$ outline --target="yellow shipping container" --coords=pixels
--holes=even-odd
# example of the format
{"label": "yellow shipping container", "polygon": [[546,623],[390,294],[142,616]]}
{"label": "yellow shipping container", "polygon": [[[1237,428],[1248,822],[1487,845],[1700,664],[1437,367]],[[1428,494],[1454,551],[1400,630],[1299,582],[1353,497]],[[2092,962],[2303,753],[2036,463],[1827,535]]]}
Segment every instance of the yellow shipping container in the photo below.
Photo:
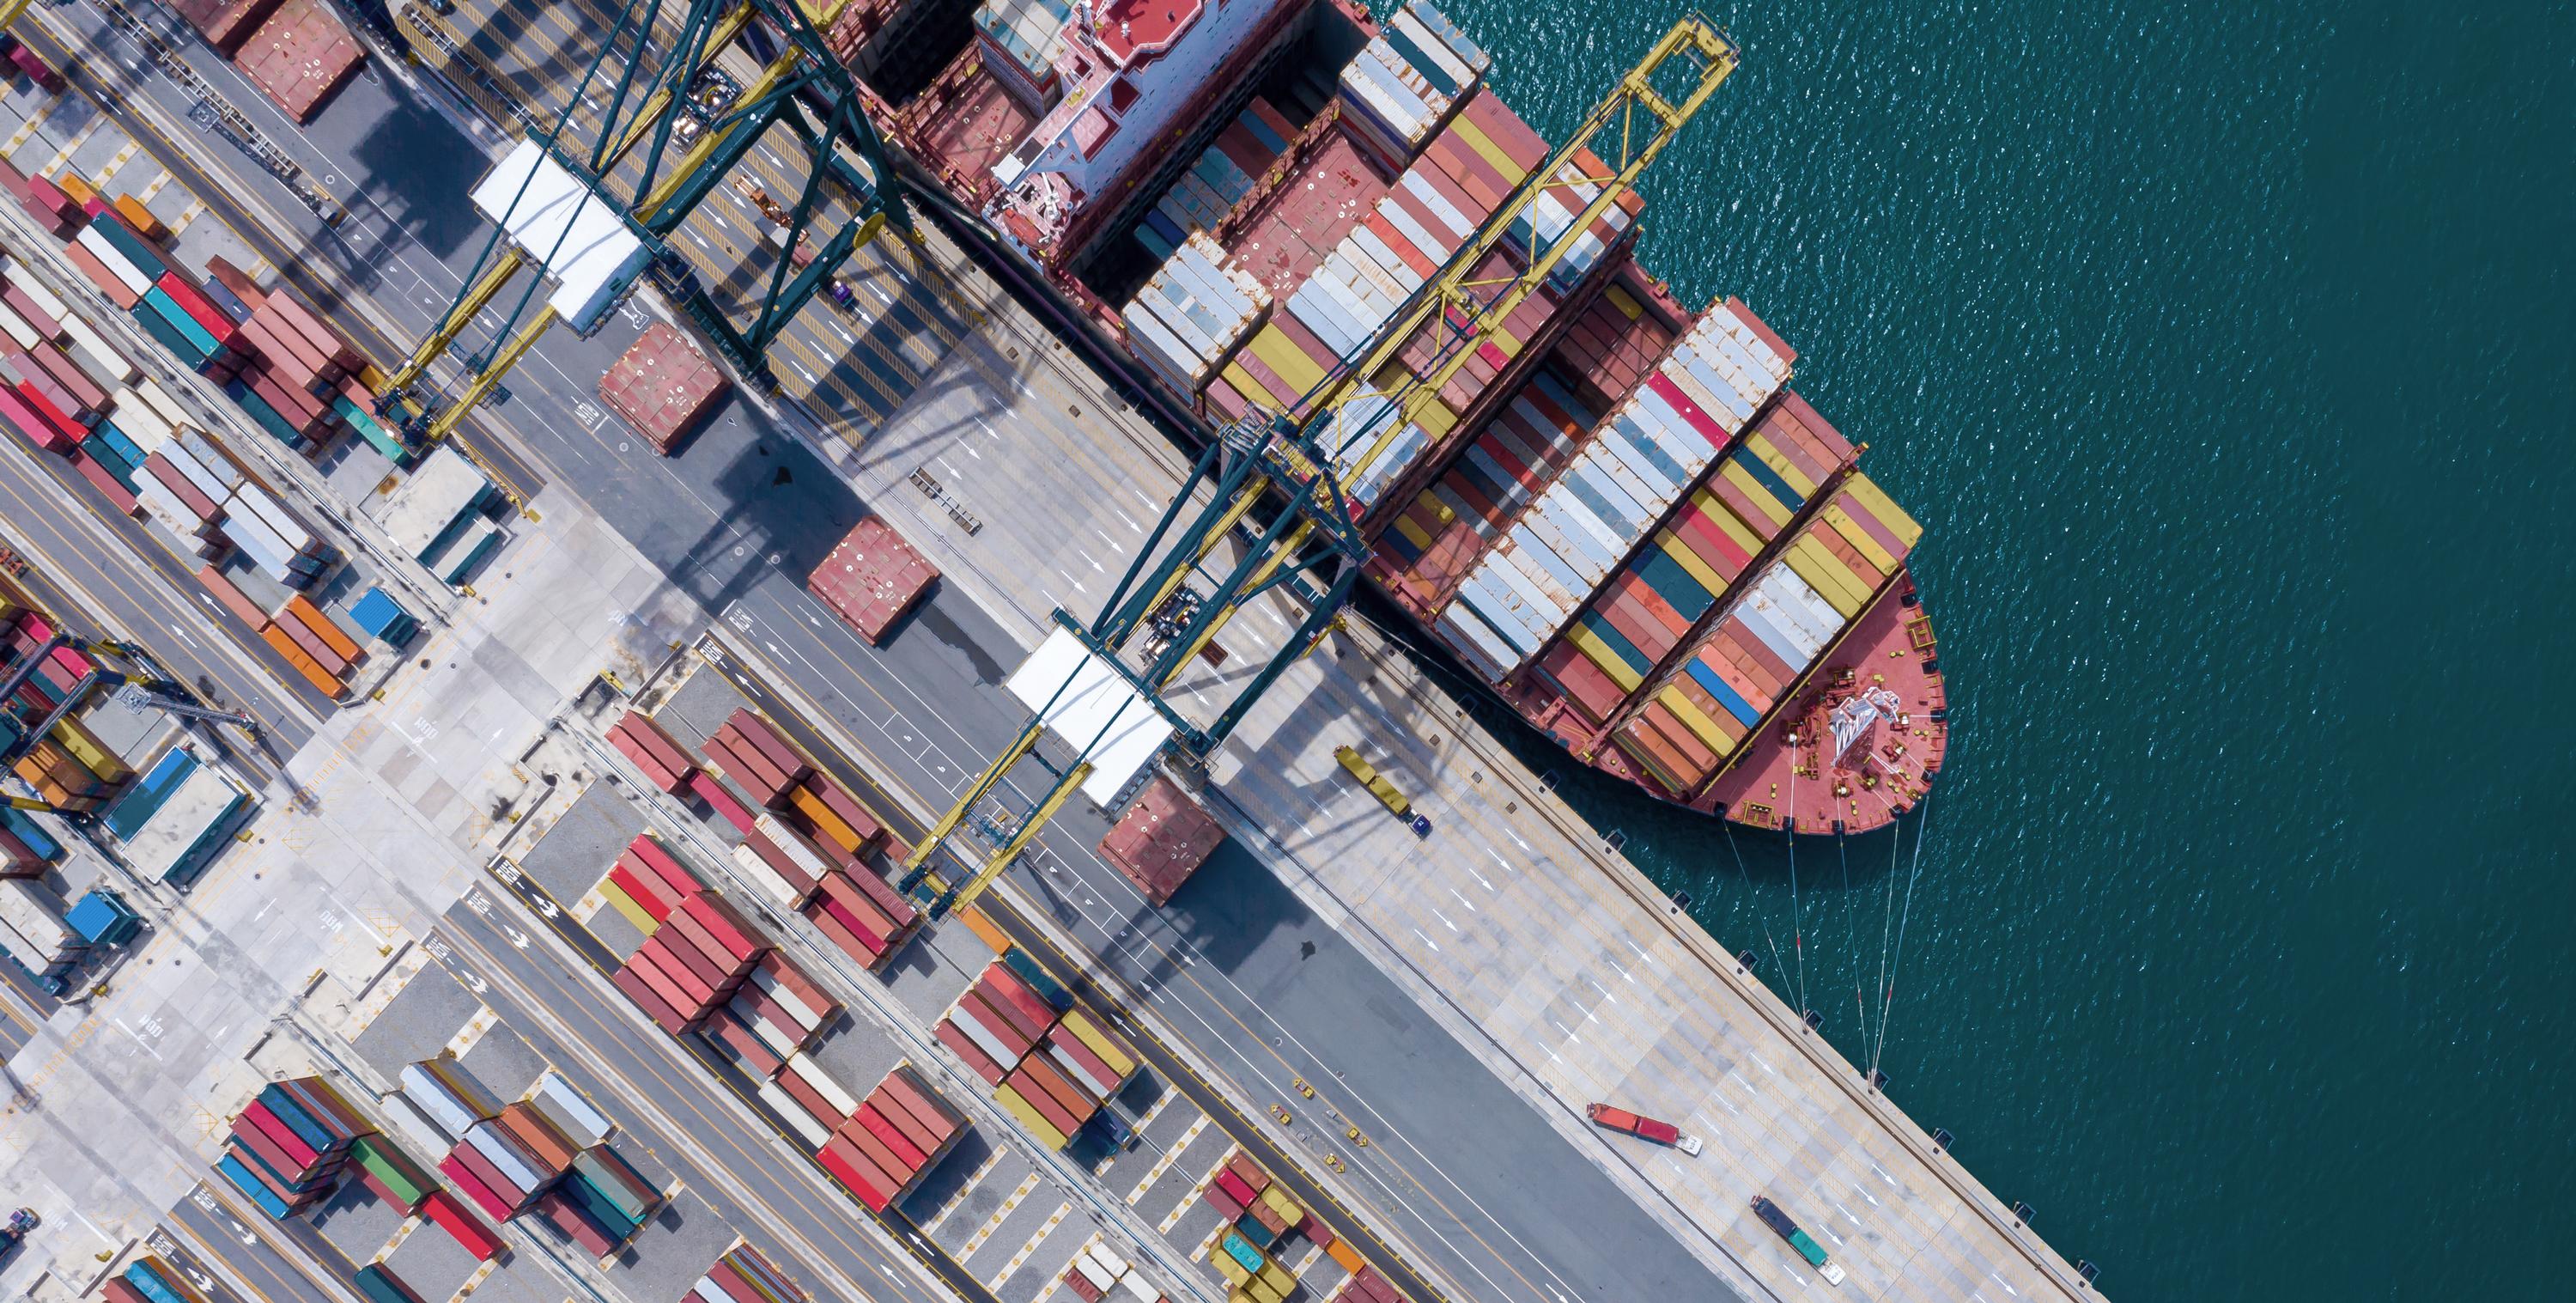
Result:
{"label": "yellow shipping container", "polygon": [[1828,502],[1823,512],[1824,517],[1842,538],[1879,568],[1882,577],[1896,569],[1897,561],[1871,532],[1851,517],[1837,502]]}
{"label": "yellow shipping container", "polygon": [[1047,1143],[1050,1149],[1062,1149],[1070,1139],[1005,1081],[996,1091],[996,1100],[1034,1135]]}
{"label": "yellow shipping container", "polygon": [[1565,636],[1624,691],[1632,691],[1640,685],[1642,677],[1632,669],[1590,629],[1579,622],[1568,626]]}
{"label": "yellow shipping container", "polygon": [[1722,595],[1728,587],[1727,581],[1719,575],[1681,538],[1669,528],[1658,534],[1657,544],[1665,554],[1681,567],[1713,595]]}
{"label": "yellow shipping container", "polygon": [[1251,1281],[1252,1275],[1218,1244],[1211,1244],[1209,1261],[1218,1268],[1228,1282],[1239,1290]]}
{"label": "yellow shipping container", "polygon": [[1065,1012],[1060,1023],[1073,1033],[1080,1042],[1097,1056],[1122,1079],[1136,1070],[1136,1060],[1124,1046],[1102,1031],[1081,1008]]}
{"label": "yellow shipping container", "polygon": [[[1254,355],[1284,383],[1298,393],[1306,392],[1323,378],[1324,371],[1290,340],[1275,324],[1266,323],[1253,336],[1248,346]],[[1247,394],[1258,394],[1265,391],[1255,383]]]}
{"label": "yellow shipping container", "polygon": [[1644,312],[1644,307],[1620,285],[1612,284],[1604,290],[1604,295],[1615,308],[1631,320],[1641,318]]}
{"label": "yellow shipping container", "polygon": [[1822,596],[1847,620],[1858,613],[1859,603],[1850,593],[1848,583],[1833,575],[1830,555],[1820,561],[1817,555],[1822,547],[1803,537],[1789,548],[1784,558],[1795,573]]}
{"label": "yellow shipping container", "polygon": [[1278,1292],[1282,1298],[1296,1289],[1297,1278],[1275,1259],[1271,1259],[1255,1276],[1256,1285],[1267,1285]]}
{"label": "yellow shipping container", "polygon": [[1862,572],[1837,555],[1812,528],[1800,538],[1799,548],[1845,588],[1854,601],[1854,613],[1866,606],[1878,583],[1879,575]]}
{"label": "yellow shipping container", "polygon": [[121,783],[132,776],[133,770],[78,720],[73,717],[66,717],[57,723],[50,736],[57,741],[77,760],[102,780],[111,783]]}
{"label": "yellow shipping container", "polygon": [[1282,1217],[1293,1229],[1303,1218],[1306,1211],[1292,1197],[1288,1196],[1280,1185],[1274,1182],[1263,1189],[1260,1196],[1261,1201]]}
{"label": "yellow shipping container", "polygon": [[1673,713],[1702,743],[1721,756],[1730,754],[1735,744],[1676,686],[1668,686],[1657,695],[1657,700]]}
{"label": "yellow shipping container", "polygon": [[1789,521],[1791,515],[1772,493],[1738,463],[1729,458],[1723,465],[1721,475],[1741,491],[1744,497],[1763,515],[1774,532]]}
{"label": "yellow shipping container", "polygon": [[1449,129],[1487,161],[1501,174],[1507,184],[1515,185],[1527,175],[1526,170],[1522,168],[1478,127],[1462,114],[1452,119]]}
{"label": "yellow shipping container", "polygon": [[607,904],[649,938],[658,928],[659,924],[621,887],[611,880],[602,880],[601,891]]}
{"label": "yellow shipping container", "polygon": [[1757,435],[1747,443],[1759,460],[1781,478],[1803,498],[1812,496],[1817,482],[1807,475],[1766,437]]}
{"label": "yellow shipping container", "polygon": [[1921,540],[1922,528],[1912,517],[1899,507],[1866,475],[1855,472],[1844,482],[1844,487],[1872,516],[1909,549]]}

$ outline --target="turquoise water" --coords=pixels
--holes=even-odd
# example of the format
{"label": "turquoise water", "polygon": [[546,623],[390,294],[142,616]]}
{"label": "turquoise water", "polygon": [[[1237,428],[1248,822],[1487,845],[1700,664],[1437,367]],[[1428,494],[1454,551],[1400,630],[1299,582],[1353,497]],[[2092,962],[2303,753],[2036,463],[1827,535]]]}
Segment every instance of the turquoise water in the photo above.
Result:
{"label": "turquoise water", "polygon": [[[2572,805],[2570,654],[2575,324],[2566,256],[2576,198],[2569,11],[2535,4],[2480,18],[2429,8],[2386,22],[2272,3],[2060,6],[1820,0],[1716,12],[1745,46],[1745,65],[1650,178],[1646,258],[1688,302],[1740,293],[1801,351],[1798,383],[1930,530],[1916,570],[1940,631],[1956,732],[1927,825],[1840,847],[1738,837],[1604,789],[1574,795],[1729,946],[1764,952],[1766,977],[1818,1010],[1836,1043],[1865,1058],[1881,964],[1897,968],[1882,1065],[1913,1115],[1956,1132],[1963,1161],[2070,1255],[2096,1260],[2113,1299],[2402,1298],[2488,1287],[2555,1293],[2553,1251],[2576,1242],[2567,929],[2576,917],[2562,827]],[[1674,13],[1611,0],[1451,0],[1450,11],[1498,53],[1500,87],[1544,130],[1559,136]]]}

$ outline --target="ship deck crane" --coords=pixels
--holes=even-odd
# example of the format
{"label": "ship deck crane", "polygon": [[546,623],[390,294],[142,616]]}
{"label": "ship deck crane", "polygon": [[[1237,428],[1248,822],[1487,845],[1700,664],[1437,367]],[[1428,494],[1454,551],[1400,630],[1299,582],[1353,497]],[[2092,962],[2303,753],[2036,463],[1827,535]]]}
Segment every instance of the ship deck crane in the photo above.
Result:
{"label": "ship deck crane", "polygon": [[[1247,414],[1210,442],[1094,621],[1087,626],[1058,609],[1056,623],[1076,635],[1098,664],[1111,665],[1172,730],[1171,747],[1190,763],[1203,763],[1286,669],[1322,639],[1361,573],[1369,553],[1344,497],[1468,362],[1477,343],[1502,325],[1624,195],[1737,65],[1737,46],[1713,23],[1695,13],[1679,21],[1363,346],[1317,383],[1292,412]],[[1056,702],[1051,698],[922,839],[906,860],[905,891],[928,885],[933,914],[970,902],[1002,872],[1091,774],[1100,737],[1087,740],[1070,765],[1059,767],[1038,756],[1053,781],[1002,845],[972,863],[953,886],[937,875],[935,861],[978,804],[995,795],[1014,766],[1037,752]],[[1167,701],[1163,693],[1244,605],[1275,588],[1291,592],[1306,608],[1297,629],[1206,727],[1191,722]],[[1479,280],[1475,270],[1543,195],[1556,190],[1578,195],[1591,188],[1576,217],[1512,276]],[[1164,616],[1192,578],[1262,503],[1286,501],[1222,578],[1176,622]],[[1428,371],[1385,395],[1373,385],[1426,326],[1447,332]],[[1607,164],[1606,175],[1583,175],[1570,165],[1588,148]],[[1153,638],[1140,670],[1124,658],[1142,630]],[[1174,526],[1203,485],[1211,494],[1179,531]]]}
{"label": "ship deck crane", "polygon": [[[534,134],[552,159],[610,205],[650,253],[656,278],[745,378],[765,386],[773,382],[764,354],[795,314],[850,256],[890,225],[911,230],[902,189],[847,69],[832,57],[816,26],[830,24],[849,0],[818,4],[811,19],[798,0],[690,0],[671,50],[656,64],[645,56],[661,0],[627,0],[614,26],[548,129]],[[543,276],[542,261],[511,245],[496,226],[456,298],[390,378],[377,409],[410,441],[424,446],[449,436],[560,319],[550,306],[528,311]],[[781,257],[768,276],[751,323],[737,327],[718,307],[669,238],[772,126],[784,124],[805,147],[808,177],[786,221]],[[467,388],[443,405],[423,390],[431,367],[533,261],[541,265],[494,332],[495,346],[469,362]],[[690,97],[691,86],[736,39],[756,32],[777,46],[775,57],[717,113]],[[850,196],[853,212],[808,261],[793,257],[836,185]],[[567,135],[603,70],[615,68],[615,87],[583,147]],[[628,202],[613,195],[609,180],[649,138]]]}

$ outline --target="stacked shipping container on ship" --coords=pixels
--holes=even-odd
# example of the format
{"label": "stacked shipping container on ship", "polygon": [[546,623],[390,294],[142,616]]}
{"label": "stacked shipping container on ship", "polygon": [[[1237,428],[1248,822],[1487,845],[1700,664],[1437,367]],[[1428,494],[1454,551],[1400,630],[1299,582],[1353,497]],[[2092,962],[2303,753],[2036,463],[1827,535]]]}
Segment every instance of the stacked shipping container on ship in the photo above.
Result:
{"label": "stacked shipping container on ship", "polygon": [[1567,463],[1564,472],[1537,494],[1520,518],[1469,572],[1433,627],[1492,683],[1500,683],[1535,656],[1664,513],[1725,450],[1787,377],[1792,354],[1731,299],[1712,308],[1674,347],[1657,371]]}

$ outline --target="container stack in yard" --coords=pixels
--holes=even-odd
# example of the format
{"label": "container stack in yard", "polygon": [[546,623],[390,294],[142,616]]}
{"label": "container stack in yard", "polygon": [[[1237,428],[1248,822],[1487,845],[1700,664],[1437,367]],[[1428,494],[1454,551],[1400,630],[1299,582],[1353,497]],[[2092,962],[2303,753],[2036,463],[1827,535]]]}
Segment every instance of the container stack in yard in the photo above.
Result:
{"label": "container stack in yard", "polygon": [[[406,1067],[400,1097],[417,1115],[424,1139],[456,1140],[437,1167],[454,1189],[496,1222],[533,1210],[561,1235],[598,1257],[606,1257],[634,1234],[662,1196],[605,1142],[606,1120],[550,1072],[527,1099],[497,1107],[456,1061],[445,1056]],[[487,1261],[499,1252],[499,1241],[461,1208],[442,1205],[423,1208],[479,1259]]]}
{"label": "container stack in yard", "polygon": [[679,1299],[676,1303],[809,1303],[808,1296],[749,1244],[740,1244],[725,1252]]}
{"label": "container stack in yard", "polygon": [[658,929],[685,899],[703,890],[703,884],[648,832],[636,836],[611,867],[600,888],[606,902],[648,937]]}
{"label": "container stack in yard", "polygon": [[40,984],[54,989],[84,959],[91,945],[71,926],[48,893],[26,876],[0,879],[0,951]]}
{"label": "container stack in yard", "polygon": [[[105,747],[83,723],[79,713],[95,692],[102,669],[90,656],[66,646],[48,646],[63,629],[35,610],[19,608],[0,596],[0,680],[14,687],[0,704],[0,745],[19,750],[9,770],[52,809],[68,815],[100,810],[135,775],[123,758]],[[22,866],[30,856],[27,845],[0,842],[0,861]],[[29,823],[10,811],[12,832]],[[49,720],[54,721],[41,737],[28,736]]]}
{"label": "container stack in yard", "polygon": [[702,892],[686,897],[611,978],[656,1024],[673,1036],[692,1030],[733,997],[770,944],[733,908],[711,893]]}
{"label": "container stack in yard", "polygon": [[1103,1303],[1114,1298],[1120,1303],[1164,1303],[1165,1296],[1130,1263],[1109,1249],[1105,1243],[1095,1240],[1079,1250],[1061,1278],[1063,1285],[1086,1303]]}
{"label": "container stack in yard", "polygon": [[817,1154],[817,1161],[872,1212],[882,1212],[901,1198],[947,1155],[968,1129],[968,1122],[908,1066],[898,1066],[841,1122]]}
{"label": "container stack in yard", "polygon": [[1222,827],[1165,775],[1157,775],[1122,815],[1097,848],[1157,907],[1168,903],[1174,893],[1210,857],[1226,837]]}
{"label": "container stack in yard", "polygon": [[141,915],[114,889],[100,888],[86,893],[64,916],[65,923],[85,942],[94,947],[123,945],[141,931]]}
{"label": "container stack in yard", "polygon": [[501,495],[479,468],[453,447],[443,444],[424,455],[401,485],[368,509],[398,547],[451,586],[458,585],[500,541],[500,529],[483,514]]}
{"label": "container stack in yard", "polygon": [[871,970],[882,966],[910,939],[921,921],[920,910],[888,885],[881,851],[886,841],[883,825],[842,787],[822,773],[767,721],[748,709],[737,709],[706,742],[706,755],[716,771],[743,789],[756,804],[742,808],[706,773],[691,777],[692,788],[744,835],[733,856],[741,875],[778,903],[803,915],[839,948]]}
{"label": "container stack in yard", "polygon": [[723,1006],[710,1010],[698,1033],[757,1081],[769,1081],[827,1025],[837,1018],[841,1007],[780,952],[773,950],[762,954],[732,997]]}
{"label": "container stack in yard", "polygon": [[121,838],[121,850],[129,866],[139,874],[183,887],[209,865],[215,853],[228,843],[233,825],[254,805],[248,792],[215,766],[199,762],[192,754],[160,804],[136,826],[133,836]]}
{"label": "container stack in yard", "polygon": [[334,1189],[355,1141],[375,1133],[376,1127],[319,1077],[311,1077],[270,1083],[233,1120],[224,1154],[216,1166],[234,1188],[274,1219],[283,1220],[324,1200]]}
{"label": "container stack in yard", "polygon": [[732,382],[687,335],[666,322],[655,321],[603,376],[597,391],[602,403],[647,439],[661,455],[668,456],[726,396]]}
{"label": "container stack in yard", "polygon": [[880,645],[888,630],[917,602],[939,576],[938,570],[879,517],[864,517],[809,576],[808,588],[872,646]]}
{"label": "container stack in yard", "polygon": [[1238,1149],[1207,1178],[1200,1191],[1201,1199],[1225,1218],[1227,1225],[1209,1248],[1210,1259],[1238,1294],[1274,1302],[1297,1290],[1296,1278],[1280,1260],[1288,1236],[1301,1235],[1352,1274],[1335,1298],[1370,1303],[1392,1303],[1397,1297],[1358,1254],[1296,1200],[1251,1156]]}
{"label": "container stack in yard", "polygon": [[1051,983],[1045,994],[1005,960],[990,964],[934,1029],[934,1034],[994,1089],[998,1103],[1027,1129],[1052,1148],[1064,1149],[1139,1069],[1134,1052]]}
{"label": "container stack in yard", "polygon": [[646,713],[629,710],[607,732],[607,740],[650,778],[657,790],[674,794],[684,789],[698,767],[674,738]]}
{"label": "container stack in yard", "polygon": [[208,1303],[206,1297],[190,1285],[185,1274],[156,1256],[145,1254],[131,1261],[123,1272],[103,1282],[100,1288],[110,1303]]}

